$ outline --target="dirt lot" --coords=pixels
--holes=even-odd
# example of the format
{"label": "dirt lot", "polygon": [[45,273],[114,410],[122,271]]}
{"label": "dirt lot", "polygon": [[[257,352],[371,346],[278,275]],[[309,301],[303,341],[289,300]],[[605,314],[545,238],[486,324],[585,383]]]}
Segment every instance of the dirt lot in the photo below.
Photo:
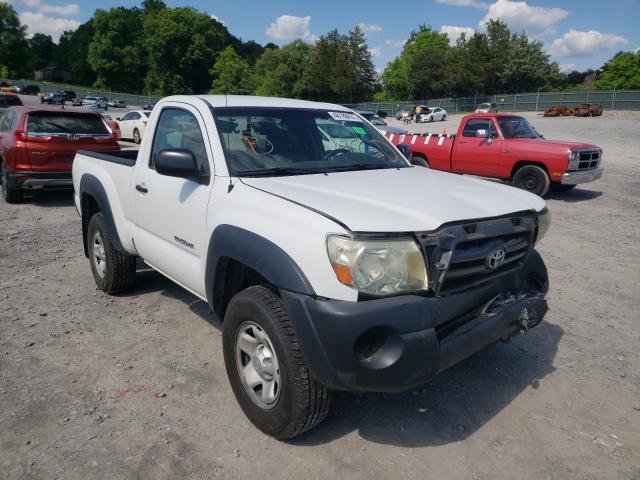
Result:
{"label": "dirt lot", "polygon": [[[220,324],[204,303],[153,272],[141,267],[135,292],[110,298],[97,291],[81,246],[80,223],[69,194],[40,194],[18,206],[0,205],[0,477],[9,479],[166,478],[259,478],[538,479],[640,479],[640,291],[640,160],[640,114],[621,112],[594,119],[529,117],[548,138],[591,141],[605,148],[605,177],[596,183],[547,199],[554,218],[550,233],[539,247],[551,272],[550,311],[544,323],[527,334],[485,350],[441,375],[432,383],[402,395],[338,394],[328,420],[317,429],[288,444],[265,437],[246,420],[234,399],[226,377],[221,350]],[[459,116],[438,124],[414,127],[418,131],[456,128]]]}

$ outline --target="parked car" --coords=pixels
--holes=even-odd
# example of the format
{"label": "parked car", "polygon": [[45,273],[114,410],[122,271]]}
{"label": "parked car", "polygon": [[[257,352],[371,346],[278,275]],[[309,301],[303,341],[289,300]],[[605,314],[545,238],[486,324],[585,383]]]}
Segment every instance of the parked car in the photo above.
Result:
{"label": "parked car", "polygon": [[54,92],[47,94],[42,97],[42,103],[63,105],[66,101],[66,96],[61,92]]}
{"label": "parked car", "polygon": [[121,137],[121,131],[119,122],[115,119],[109,114],[105,112],[100,112],[101,115],[111,130],[114,134],[115,137],[118,141]]}
{"label": "parked car", "polygon": [[[511,114],[473,114],[464,116],[455,135],[438,138],[438,136],[408,136],[403,140],[410,148],[415,159],[434,169],[499,179],[510,182],[515,186],[543,197],[551,187],[558,190],[568,190],[579,184],[598,180],[602,175],[602,149],[594,145],[582,143],[553,141],[544,139],[529,123],[525,118]],[[393,138],[394,143],[399,143],[399,138]]]}
{"label": "parked car", "polygon": [[115,100],[115,99],[108,102],[108,106],[114,108],[126,108],[126,105],[124,100]]}
{"label": "parked car", "polygon": [[23,103],[17,94],[5,92],[0,92],[0,109],[8,108],[14,106],[22,106]]}
{"label": "parked car", "polygon": [[75,153],[79,150],[102,151],[120,149],[116,139],[99,114],[50,106],[22,107],[9,108],[4,112],[0,126],[0,175],[4,199],[9,203],[16,203],[22,200],[24,191],[46,188],[72,187],[71,168]]}
{"label": "parked car", "polygon": [[357,111],[357,113],[363,117],[375,126],[379,131],[388,133],[401,134],[406,134],[409,132],[407,130],[402,128],[390,126],[381,118],[376,113],[369,111]]}
{"label": "parked car", "polygon": [[598,104],[592,104],[586,103],[574,109],[574,116],[581,117],[586,117],[601,116],[603,112],[602,105]]}
{"label": "parked car", "polygon": [[0,91],[10,93],[17,93],[18,91],[17,87],[5,81],[1,81],[3,82],[0,82]]}
{"label": "parked car", "polygon": [[41,93],[39,86],[35,85],[22,85],[24,86],[20,86],[18,94],[19,93],[25,95],[37,95]]}
{"label": "parked car", "polygon": [[[231,387],[244,413],[260,430],[279,439],[293,438],[323,421],[330,407],[331,390],[397,392],[415,387],[483,348],[536,326],[546,314],[547,270],[535,246],[546,234],[550,219],[544,200],[532,194],[496,183],[411,166],[398,149],[358,115],[339,105],[276,98],[202,95],[169,97],[158,101],[139,152],[124,151],[113,154],[77,153],[73,166],[74,200],[81,217],[84,248],[97,287],[108,294],[130,290],[136,280],[136,256],[207,303],[222,321],[223,356]],[[322,130],[350,131],[358,138],[348,147],[324,142]]]}
{"label": "parked car", "polygon": [[72,102],[76,99],[76,95],[75,91],[71,90],[62,90],[58,93],[62,94],[67,102]]}
{"label": "parked car", "polygon": [[82,98],[81,103],[82,106],[94,106],[99,109],[106,110],[108,109],[108,104],[107,99],[103,97],[88,96]]}
{"label": "parked car", "polygon": [[120,124],[122,139],[128,139],[133,140],[136,144],[140,143],[143,137],[148,120],[151,112],[146,110],[139,110],[137,111],[132,111],[128,112],[122,117],[117,118]]}
{"label": "parked car", "polygon": [[447,116],[447,111],[439,107],[435,107],[431,108],[427,107],[422,107],[422,113],[420,114],[419,121],[421,122],[425,122],[442,121],[446,120]]}
{"label": "parked car", "polygon": [[475,111],[477,113],[496,113],[498,112],[498,108],[496,103],[489,102],[485,102],[478,105]]}
{"label": "parked car", "polygon": [[411,118],[413,109],[408,107],[406,107],[401,110],[397,112],[396,112],[395,116],[396,120],[402,120],[407,118]]}
{"label": "parked car", "polygon": [[156,104],[154,103],[148,102],[150,103],[145,104],[142,106],[143,110],[152,111]]}

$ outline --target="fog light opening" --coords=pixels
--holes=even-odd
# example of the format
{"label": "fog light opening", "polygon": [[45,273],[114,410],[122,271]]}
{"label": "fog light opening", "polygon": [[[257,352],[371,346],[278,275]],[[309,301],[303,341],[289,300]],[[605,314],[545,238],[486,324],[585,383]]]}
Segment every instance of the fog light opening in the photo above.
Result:
{"label": "fog light opening", "polygon": [[354,353],[360,364],[368,368],[375,369],[380,369],[388,367],[397,361],[400,357],[404,348],[404,342],[398,333],[392,328],[383,326],[379,326],[368,330],[359,337],[354,345]]}

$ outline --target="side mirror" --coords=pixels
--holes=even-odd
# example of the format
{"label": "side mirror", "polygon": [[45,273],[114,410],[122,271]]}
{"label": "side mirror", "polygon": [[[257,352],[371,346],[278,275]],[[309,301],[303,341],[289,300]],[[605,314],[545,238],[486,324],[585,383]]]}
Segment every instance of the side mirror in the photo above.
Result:
{"label": "side mirror", "polygon": [[488,131],[484,129],[480,129],[476,131],[476,135],[474,135],[478,138],[489,138]]}
{"label": "side mirror", "polygon": [[166,149],[160,151],[157,155],[155,161],[155,168],[158,174],[175,177],[189,179],[193,179],[199,176],[199,173],[196,158],[192,151],[188,149]]}
{"label": "side mirror", "polygon": [[409,145],[402,143],[395,146],[397,146],[397,147],[407,159],[411,159],[411,150],[409,146]]}

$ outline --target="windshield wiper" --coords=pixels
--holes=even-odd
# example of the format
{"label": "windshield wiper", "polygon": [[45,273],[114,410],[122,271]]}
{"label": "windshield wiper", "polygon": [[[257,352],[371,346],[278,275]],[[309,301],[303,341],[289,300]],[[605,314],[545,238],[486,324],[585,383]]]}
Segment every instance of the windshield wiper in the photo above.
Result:
{"label": "windshield wiper", "polygon": [[235,175],[239,177],[247,177],[270,176],[279,176],[313,174],[325,173],[325,170],[317,169],[310,169],[291,167],[274,167],[265,169],[245,170],[236,172]]}
{"label": "windshield wiper", "polygon": [[325,171],[328,172],[349,171],[352,170],[363,170],[386,169],[391,169],[400,168],[400,166],[382,165],[362,163],[358,163],[356,164],[352,164],[327,168]]}

